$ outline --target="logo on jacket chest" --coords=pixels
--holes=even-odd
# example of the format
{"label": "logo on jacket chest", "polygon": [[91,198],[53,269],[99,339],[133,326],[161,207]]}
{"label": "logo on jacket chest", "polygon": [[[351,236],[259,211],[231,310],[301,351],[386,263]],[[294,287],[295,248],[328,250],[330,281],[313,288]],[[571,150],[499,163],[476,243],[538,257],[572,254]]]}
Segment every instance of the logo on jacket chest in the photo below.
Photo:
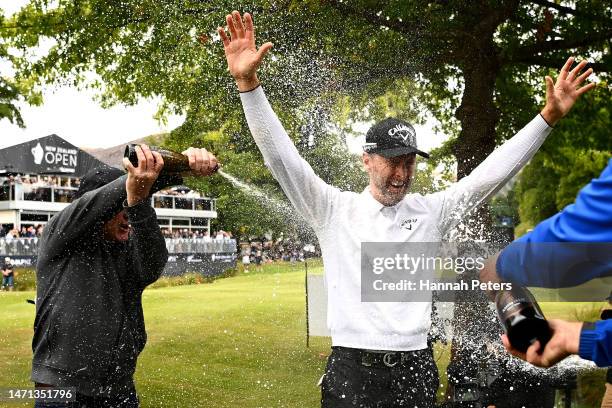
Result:
{"label": "logo on jacket chest", "polygon": [[413,225],[414,225],[418,222],[418,218],[410,218],[402,221],[401,220],[400,227],[400,228],[405,229],[410,231],[413,229]]}

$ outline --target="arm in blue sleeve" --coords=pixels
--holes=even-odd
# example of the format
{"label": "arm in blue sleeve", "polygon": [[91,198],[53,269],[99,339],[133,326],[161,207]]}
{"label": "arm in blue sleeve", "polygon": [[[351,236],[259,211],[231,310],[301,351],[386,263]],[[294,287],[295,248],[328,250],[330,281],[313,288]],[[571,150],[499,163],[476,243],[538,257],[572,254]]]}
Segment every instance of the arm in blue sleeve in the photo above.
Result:
{"label": "arm in blue sleeve", "polygon": [[[598,179],[593,180],[580,191],[574,204],[569,205],[562,211],[537,225],[534,230],[517,240],[501,252],[497,260],[496,268],[499,276],[503,279],[525,285],[547,287],[561,287],[574,286],[592,279],[612,275],[612,251],[608,251],[612,246],[612,158]],[[610,256],[602,256],[606,251]]]}
{"label": "arm in blue sleeve", "polygon": [[501,252],[496,264],[496,271],[502,280],[509,281],[525,286],[530,286],[550,288],[560,288],[573,287],[597,278],[612,276],[612,243],[578,242],[526,242],[516,241]]}
{"label": "arm in blue sleeve", "polygon": [[585,323],[581,332],[579,347],[579,354],[581,358],[593,361],[598,367],[606,367],[612,365],[612,320],[602,320],[594,323]]}

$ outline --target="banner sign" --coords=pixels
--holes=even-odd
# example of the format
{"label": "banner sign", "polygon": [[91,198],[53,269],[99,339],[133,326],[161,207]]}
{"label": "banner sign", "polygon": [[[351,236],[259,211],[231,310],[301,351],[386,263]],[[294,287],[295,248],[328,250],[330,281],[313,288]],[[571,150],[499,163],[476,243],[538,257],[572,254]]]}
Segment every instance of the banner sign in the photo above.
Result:
{"label": "banner sign", "polygon": [[94,167],[106,166],[102,162],[56,135],[52,135],[5,148],[0,150],[0,173],[43,174],[69,175],[76,177],[81,177]]}
{"label": "banner sign", "polygon": [[205,276],[217,276],[222,274],[228,269],[236,267],[236,262],[237,258],[235,253],[207,253],[189,254],[184,253],[180,254],[170,254],[165,268],[163,274],[165,276],[178,276],[187,273],[199,273]]}
{"label": "banner sign", "polygon": [[5,257],[9,257],[11,259],[11,263],[14,267],[21,268],[34,268],[36,265],[37,256],[17,255],[0,255],[0,264],[1,266],[4,262]]}
{"label": "banner sign", "polygon": [[[236,267],[236,253],[214,253],[212,254],[170,254],[164,270],[162,276],[179,276],[188,273],[199,273],[205,276],[217,276],[222,274],[228,269]],[[36,266],[36,256],[28,256],[4,255],[0,254],[0,263],[8,256],[15,267],[32,268]]]}

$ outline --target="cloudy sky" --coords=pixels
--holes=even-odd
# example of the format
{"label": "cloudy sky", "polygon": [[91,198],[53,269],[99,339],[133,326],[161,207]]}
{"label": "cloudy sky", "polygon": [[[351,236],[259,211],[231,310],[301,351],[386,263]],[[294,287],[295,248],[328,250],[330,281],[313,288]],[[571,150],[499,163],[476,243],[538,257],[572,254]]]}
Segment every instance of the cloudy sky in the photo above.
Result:
{"label": "cloudy sky", "polygon": [[[152,134],[170,130],[182,123],[182,117],[170,117],[167,125],[160,124],[152,117],[157,109],[156,101],[144,100],[135,106],[116,106],[109,109],[103,109],[94,100],[94,93],[66,86],[62,87],[44,87],[44,104],[39,107],[31,107],[26,104],[19,105],[27,128],[22,129],[5,119],[0,120],[0,148],[55,133],[75,145],[81,147],[109,147]],[[23,0],[0,0],[0,6],[8,16],[28,2]]]}

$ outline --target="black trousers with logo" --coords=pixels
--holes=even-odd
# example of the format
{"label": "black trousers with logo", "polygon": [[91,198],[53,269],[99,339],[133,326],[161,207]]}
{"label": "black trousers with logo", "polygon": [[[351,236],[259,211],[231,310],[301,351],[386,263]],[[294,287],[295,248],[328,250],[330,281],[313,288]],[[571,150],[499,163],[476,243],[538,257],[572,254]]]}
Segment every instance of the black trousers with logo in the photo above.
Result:
{"label": "black trousers with logo", "polygon": [[386,356],[381,353],[374,354],[359,350],[341,347],[333,347],[327,363],[326,372],[322,382],[322,408],[342,408],[346,407],[377,408],[406,407],[431,408],[435,407],[436,393],[439,386],[439,379],[437,367],[433,358],[432,350],[428,349],[406,352],[390,353]]}

